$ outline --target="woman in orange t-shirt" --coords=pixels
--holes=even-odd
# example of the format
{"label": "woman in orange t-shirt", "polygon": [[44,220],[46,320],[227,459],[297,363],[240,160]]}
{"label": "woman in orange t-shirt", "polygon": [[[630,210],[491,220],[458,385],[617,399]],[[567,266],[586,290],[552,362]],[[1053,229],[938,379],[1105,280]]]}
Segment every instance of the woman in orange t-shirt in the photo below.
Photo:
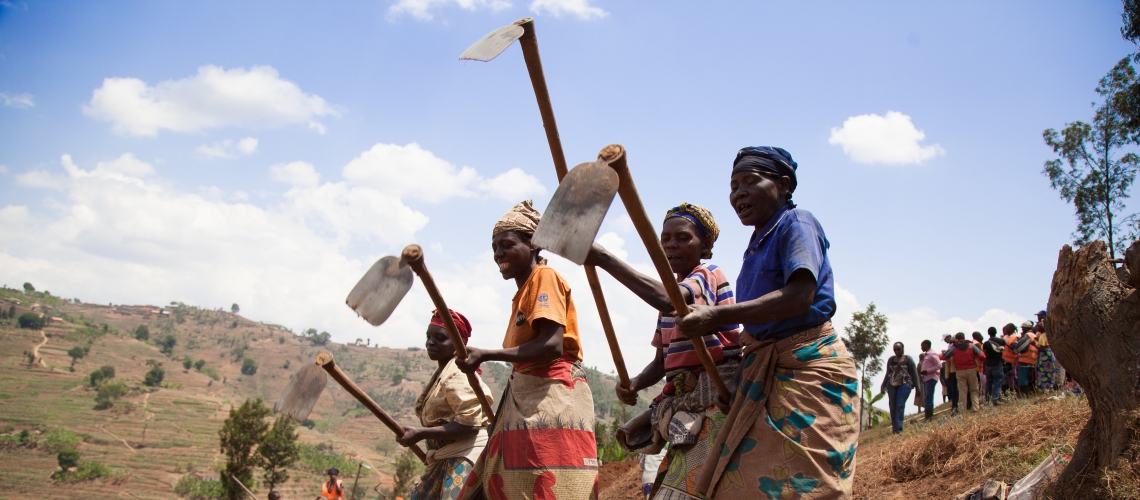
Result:
{"label": "woman in orange t-shirt", "polygon": [[541,258],[531,239],[541,216],[528,199],[514,206],[495,225],[491,242],[495,260],[503,279],[515,279],[518,289],[512,301],[511,313],[502,349],[481,349],[468,346],[468,358],[455,361],[461,371],[473,373],[483,361],[511,362],[514,369],[493,422],[489,441],[466,482],[459,498],[538,498],[583,499],[597,498],[597,456],[592,395],[581,364],[582,354],[576,311],[568,283]]}

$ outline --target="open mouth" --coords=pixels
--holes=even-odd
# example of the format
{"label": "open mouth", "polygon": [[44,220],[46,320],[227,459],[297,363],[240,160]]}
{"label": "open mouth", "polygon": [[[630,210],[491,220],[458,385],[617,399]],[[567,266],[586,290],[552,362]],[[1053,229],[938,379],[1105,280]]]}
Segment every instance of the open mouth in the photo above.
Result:
{"label": "open mouth", "polygon": [[742,202],[738,203],[734,207],[738,216],[743,216],[749,212],[750,212],[754,205],[746,202]]}
{"label": "open mouth", "polygon": [[497,262],[500,272],[503,272],[507,270],[510,266],[509,262],[505,261]]}

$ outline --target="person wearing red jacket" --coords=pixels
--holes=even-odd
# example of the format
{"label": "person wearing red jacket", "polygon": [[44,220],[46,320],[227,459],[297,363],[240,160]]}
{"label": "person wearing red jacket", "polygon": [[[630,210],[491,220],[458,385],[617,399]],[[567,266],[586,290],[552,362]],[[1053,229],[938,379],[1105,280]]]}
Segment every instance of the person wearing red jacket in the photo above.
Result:
{"label": "person wearing red jacket", "polygon": [[965,395],[973,412],[979,411],[979,400],[980,386],[976,371],[979,359],[985,360],[985,355],[977,346],[967,339],[963,331],[955,334],[955,344],[942,355],[943,359],[953,359],[956,370],[959,400],[958,405],[961,409],[963,395]]}

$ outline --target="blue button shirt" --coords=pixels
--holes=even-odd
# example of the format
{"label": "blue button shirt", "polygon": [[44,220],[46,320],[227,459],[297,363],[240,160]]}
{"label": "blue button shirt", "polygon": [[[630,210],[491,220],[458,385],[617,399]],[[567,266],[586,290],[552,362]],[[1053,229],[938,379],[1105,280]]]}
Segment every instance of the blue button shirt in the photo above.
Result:
{"label": "blue button shirt", "polygon": [[834,296],[833,273],[827,254],[829,243],[820,224],[810,212],[785,206],[769,220],[765,226],[754,234],[744,255],[744,262],[736,283],[737,301],[742,302],[755,299],[786,286],[788,278],[798,269],[807,269],[818,280],[812,306],[806,314],[782,320],[763,323],[743,323],[744,330],[757,340],[781,339],[825,323],[834,315],[836,307]]}

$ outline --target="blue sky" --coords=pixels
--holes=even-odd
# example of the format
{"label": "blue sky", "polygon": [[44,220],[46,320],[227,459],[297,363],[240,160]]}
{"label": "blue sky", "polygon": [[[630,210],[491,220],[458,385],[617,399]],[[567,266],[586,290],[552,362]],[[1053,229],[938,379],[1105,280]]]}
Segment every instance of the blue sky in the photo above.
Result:
{"label": "blue sky", "polygon": [[[645,204],[654,220],[682,200],[702,204],[717,216],[723,231],[712,260],[735,276],[750,231],[737,222],[727,202],[728,171],[737,148],[753,144],[788,148],[800,165],[796,202],[819,217],[829,238],[840,304],[837,325],[872,300],[891,317],[891,334],[917,353],[917,340],[1024,319],[1045,306],[1058,249],[1072,239],[1073,211],[1050,189],[1040,167],[1053,156],[1040,137],[1044,129],[1091,118],[1096,81],[1136,47],[1120,38],[1120,2],[657,2],[652,5],[598,0],[389,0],[368,2],[2,2],[0,18],[0,282],[23,283],[97,303],[164,303],[175,300],[206,307],[240,304],[246,317],[292,327],[328,330],[341,342],[361,337],[388,346],[418,345],[431,305],[417,288],[387,324],[373,329],[342,304],[349,289],[375,259],[418,241],[451,306],[473,318],[476,346],[500,343],[514,284],[501,281],[489,256],[490,228],[501,213],[526,196],[543,208],[557,184],[521,52],[513,46],[491,63],[456,60],[480,36],[522,17],[533,16],[555,111],[570,165],[591,160],[606,143],[624,143]],[[649,361],[653,312],[609,280],[605,286],[632,373]],[[612,368],[581,270],[555,260],[578,293],[588,365]],[[648,260],[619,203],[602,227],[600,240],[649,271]]]}

